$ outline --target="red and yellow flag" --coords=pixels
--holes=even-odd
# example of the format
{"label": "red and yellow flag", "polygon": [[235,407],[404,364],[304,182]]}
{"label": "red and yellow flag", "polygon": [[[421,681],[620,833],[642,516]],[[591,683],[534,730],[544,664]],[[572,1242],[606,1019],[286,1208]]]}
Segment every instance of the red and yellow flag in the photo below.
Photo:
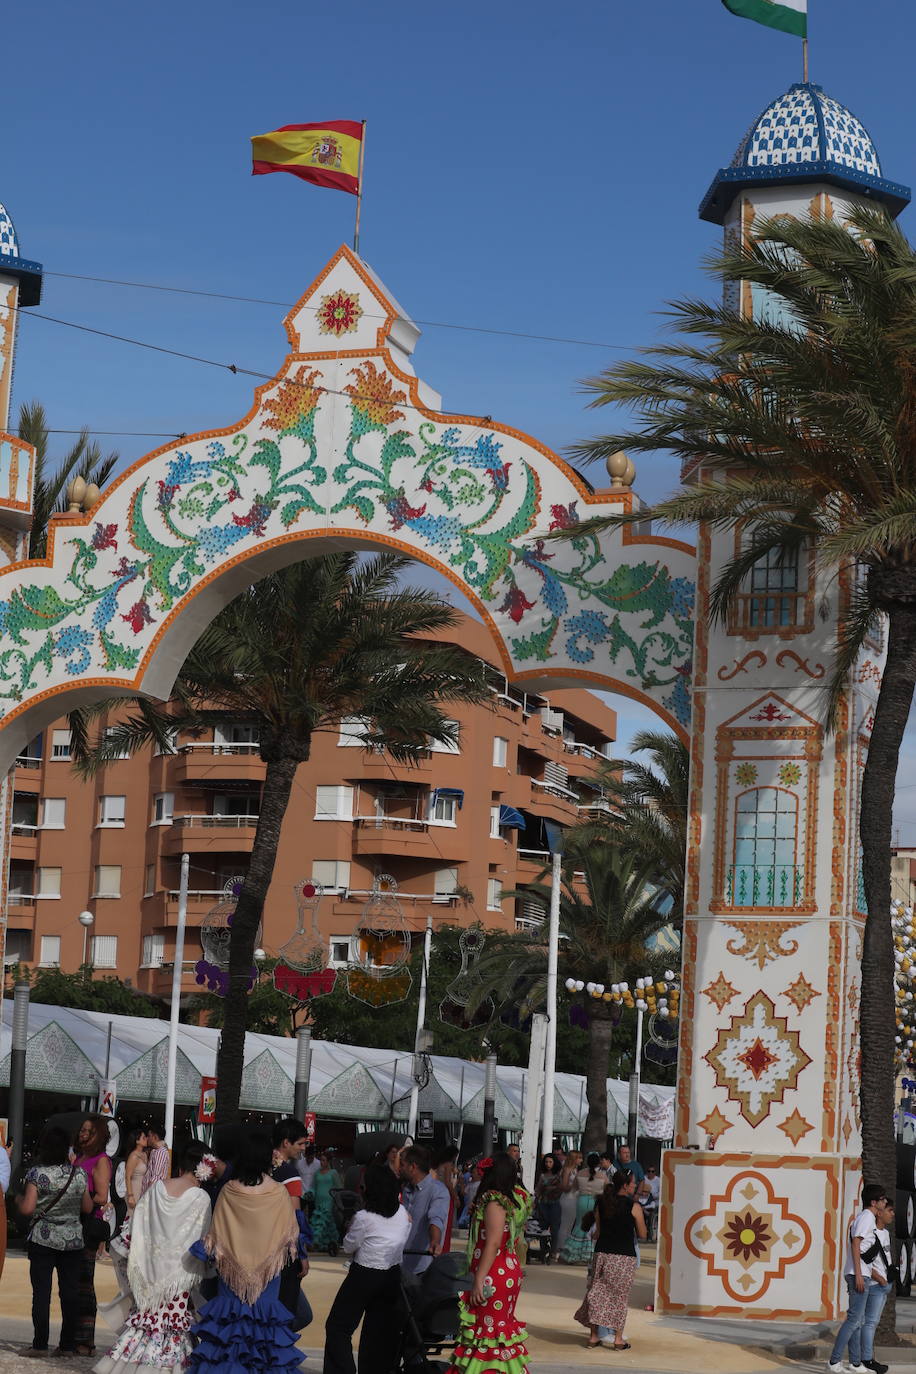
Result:
{"label": "red and yellow flag", "polygon": [[359,194],[360,155],[364,129],[361,123],[354,121],[330,121],[330,122],[292,125],[252,138],[253,175],[284,171],[320,185],[355,194]]}

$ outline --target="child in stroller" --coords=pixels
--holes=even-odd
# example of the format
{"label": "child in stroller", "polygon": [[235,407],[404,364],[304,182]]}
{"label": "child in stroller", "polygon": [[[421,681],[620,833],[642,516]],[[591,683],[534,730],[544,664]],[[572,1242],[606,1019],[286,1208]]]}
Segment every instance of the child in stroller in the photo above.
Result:
{"label": "child in stroller", "polygon": [[541,1264],[550,1264],[552,1256],[552,1245],[550,1228],[541,1221],[535,1211],[526,1223],[524,1229],[524,1237],[527,1247],[527,1258],[538,1260]]}

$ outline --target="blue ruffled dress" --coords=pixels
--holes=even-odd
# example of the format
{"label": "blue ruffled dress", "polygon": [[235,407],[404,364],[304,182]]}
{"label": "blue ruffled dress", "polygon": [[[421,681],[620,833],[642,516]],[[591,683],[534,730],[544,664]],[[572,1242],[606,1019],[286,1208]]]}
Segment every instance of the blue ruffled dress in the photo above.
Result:
{"label": "blue ruffled dress", "polygon": [[290,1312],[279,1299],[280,1275],[269,1282],[253,1304],[242,1301],[220,1277],[216,1296],[201,1308],[193,1333],[197,1343],[191,1357],[189,1368],[195,1374],[270,1374],[291,1374],[300,1369],[305,1358],[297,1346]]}

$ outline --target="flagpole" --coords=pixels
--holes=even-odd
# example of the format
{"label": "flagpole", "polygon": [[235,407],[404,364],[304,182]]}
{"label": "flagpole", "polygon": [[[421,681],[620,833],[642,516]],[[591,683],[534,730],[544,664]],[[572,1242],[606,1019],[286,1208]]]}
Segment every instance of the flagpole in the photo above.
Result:
{"label": "flagpole", "polygon": [[809,79],[809,59],[808,40],[806,36],[802,41],[803,53],[803,82],[807,84]]}
{"label": "flagpole", "polygon": [[353,245],[355,253],[359,252],[360,221],[361,215],[364,157],[367,120],[361,121],[362,133],[360,144],[356,213]]}

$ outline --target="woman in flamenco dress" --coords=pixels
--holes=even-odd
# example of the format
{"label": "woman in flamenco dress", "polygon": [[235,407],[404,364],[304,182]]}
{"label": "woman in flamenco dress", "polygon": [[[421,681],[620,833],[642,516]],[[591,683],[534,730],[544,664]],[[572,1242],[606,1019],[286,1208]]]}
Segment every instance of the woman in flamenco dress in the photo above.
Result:
{"label": "woman in flamenco dress", "polygon": [[197,1341],[188,1369],[198,1374],[296,1374],[304,1359],[297,1347],[290,1311],[279,1299],[280,1275],[288,1261],[297,1257],[300,1230],[292,1197],[283,1185],[270,1178],[272,1163],[272,1137],[261,1131],[253,1131],[244,1138],[234,1160],[232,1177],[222,1188],[215,1204],[211,1227],[199,1249],[192,1247],[192,1253],[204,1253],[215,1265],[219,1283],[216,1297],[203,1307],[193,1333]]}
{"label": "woman in flamenco dress", "polygon": [[460,1333],[448,1374],[527,1374],[526,1329],[515,1319],[515,1308],[520,1292],[523,1273],[516,1247],[534,1203],[530,1195],[520,1186],[516,1161],[502,1152],[490,1160],[481,1161],[482,1177],[470,1220],[468,1261],[474,1285],[460,1300]]}

